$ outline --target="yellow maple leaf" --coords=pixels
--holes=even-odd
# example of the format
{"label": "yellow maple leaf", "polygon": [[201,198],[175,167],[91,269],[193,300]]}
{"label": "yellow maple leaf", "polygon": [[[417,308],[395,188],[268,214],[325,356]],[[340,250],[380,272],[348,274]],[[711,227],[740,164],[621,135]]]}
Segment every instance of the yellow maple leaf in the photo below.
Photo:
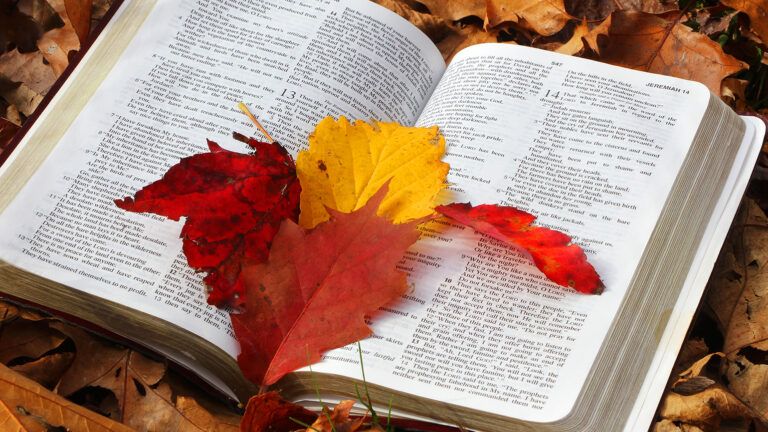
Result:
{"label": "yellow maple leaf", "polygon": [[445,141],[437,127],[423,128],[402,126],[396,123],[356,121],[352,124],[343,116],[337,121],[330,116],[320,121],[309,138],[309,148],[300,152],[297,158],[297,171],[302,189],[300,201],[301,210],[299,224],[310,229],[329,218],[326,207],[343,212],[351,212],[362,207],[388,181],[388,192],[378,211],[379,215],[400,223],[427,216],[433,213],[435,195],[445,186],[449,165],[440,160],[445,152]]}

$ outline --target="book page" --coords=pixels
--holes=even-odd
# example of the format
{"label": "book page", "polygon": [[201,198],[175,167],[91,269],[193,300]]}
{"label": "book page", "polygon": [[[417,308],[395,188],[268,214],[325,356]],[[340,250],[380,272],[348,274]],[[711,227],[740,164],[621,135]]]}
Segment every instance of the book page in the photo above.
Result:
{"label": "book page", "polygon": [[[709,101],[709,92],[698,83],[628,70],[530,48],[489,43],[464,50],[451,63],[417,124],[439,125],[447,140],[450,190],[444,201],[513,205],[538,216],[537,224],[569,233],[585,251],[606,285],[602,295],[585,295],[556,285],[546,280],[523,253],[443,219],[424,228],[423,238],[405,257],[400,267],[409,274],[413,289],[401,303],[384,309],[374,324],[375,337],[362,343],[368,381],[417,395],[524,420],[545,422],[558,420],[570,412],[630,282]],[[329,352],[325,363],[313,369],[360,377],[354,347]]]}
{"label": "book page", "polygon": [[155,215],[126,213],[112,203],[156,180],[181,158],[205,151],[208,138],[236,151],[247,152],[248,147],[231,139],[232,131],[255,135],[253,124],[235,107],[243,100],[266,124],[272,135],[294,152],[302,146],[315,121],[326,115],[387,119],[412,125],[445,68],[441,55],[427,37],[398,15],[367,1],[327,0],[313,2],[256,0],[247,1],[178,0],[158,2],[120,60],[42,166],[0,217],[0,259],[27,271],[165,319],[203,337],[235,357],[238,352],[227,313],[206,304],[202,275],[193,273],[181,252],[180,225]]}

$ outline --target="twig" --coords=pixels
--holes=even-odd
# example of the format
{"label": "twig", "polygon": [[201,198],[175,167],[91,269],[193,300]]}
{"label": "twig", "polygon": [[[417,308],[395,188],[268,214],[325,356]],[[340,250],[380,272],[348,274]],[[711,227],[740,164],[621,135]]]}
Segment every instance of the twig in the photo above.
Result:
{"label": "twig", "polygon": [[269,142],[274,143],[275,141],[257,119],[251,112],[247,106],[242,102],[238,103],[238,107],[255,125],[268,140]]}

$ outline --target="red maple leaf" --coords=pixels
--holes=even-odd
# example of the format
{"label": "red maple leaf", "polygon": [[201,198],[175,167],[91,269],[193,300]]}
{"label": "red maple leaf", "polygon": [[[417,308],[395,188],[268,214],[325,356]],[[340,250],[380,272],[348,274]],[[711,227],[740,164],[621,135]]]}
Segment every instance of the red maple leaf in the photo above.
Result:
{"label": "red maple leaf", "polygon": [[272,244],[267,264],[244,267],[242,276],[246,287],[244,313],[232,315],[233,326],[242,350],[237,360],[245,376],[254,382],[270,386],[287,373],[319,360],[323,352],[366,338],[371,332],[364,318],[406,291],[406,275],[395,268],[407,248],[418,239],[417,221],[396,225],[375,213],[386,192],[383,187],[364,207],[347,214],[329,210],[332,218],[309,232],[290,221],[284,221]]}
{"label": "red maple leaf", "polygon": [[580,292],[598,294],[602,292],[603,284],[593,266],[587,261],[587,257],[579,246],[571,243],[571,237],[559,231],[531,225],[537,217],[513,207],[493,205],[481,205],[473,207],[468,203],[454,203],[449,205],[437,206],[436,211],[458,222],[506,243],[520,247],[529,253],[537,267],[552,281],[562,286],[571,287]]}
{"label": "red maple leaf", "polygon": [[264,262],[268,256],[270,243],[285,218],[297,219],[300,188],[293,159],[280,144],[260,142],[252,138],[246,141],[256,152],[252,154],[242,154],[225,150],[214,142],[208,141],[209,152],[185,158],[169,169],[163,178],[145,187],[135,194],[135,198],[128,197],[114,201],[119,208],[134,212],[151,212],[176,220],[183,216],[186,220],[181,232],[184,252],[191,268],[208,273],[204,280],[211,289],[208,302],[217,305],[227,304],[237,295],[244,294],[240,273],[243,265]]}

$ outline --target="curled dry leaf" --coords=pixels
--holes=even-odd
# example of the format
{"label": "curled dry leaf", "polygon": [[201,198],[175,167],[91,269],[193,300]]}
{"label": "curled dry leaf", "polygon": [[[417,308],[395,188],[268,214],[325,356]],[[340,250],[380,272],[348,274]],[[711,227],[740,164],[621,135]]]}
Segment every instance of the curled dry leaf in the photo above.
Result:
{"label": "curled dry leaf", "polygon": [[341,213],[331,210],[331,219],[308,233],[291,221],[284,221],[274,240],[267,264],[244,268],[243,277],[247,290],[243,313],[231,315],[234,329],[241,348],[238,362],[245,376],[254,382],[263,385],[275,384],[285,374],[319,360],[323,352],[363,339],[372,333],[364,320],[384,305],[400,297],[407,290],[406,275],[395,268],[404,253],[418,238],[417,221],[397,225],[375,214],[387,191],[383,187],[365,206],[351,213]]}
{"label": "curled dry leaf", "polygon": [[[74,432],[131,432],[131,428],[116,422],[77,405],[49,391],[33,381],[14,372],[5,366],[0,365],[0,398],[20,423],[30,430],[57,430],[57,428]],[[0,411],[0,420],[3,415]]]}
{"label": "curled dry leaf", "polygon": [[749,16],[751,28],[758,34],[763,41],[768,41],[768,3],[762,0],[721,0],[722,4],[737,10],[745,12]]}
{"label": "curled dry leaf", "polygon": [[568,55],[575,55],[581,53],[584,48],[584,42],[583,38],[587,36],[590,32],[590,30],[587,24],[586,20],[582,20],[575,28],[572,37],[567,42],[556,49],[555,52]]}
{"label": "curled dry leaf", "polygon": [[745,68],[746,64],[729,55],[725,54],[720,46],[705,35],[694,32],[688,27],[678,22],[666,20],[655,15],[632,11],[617,11],[612,14],[610,28],[606,38],[598,38],[600,60],[613,64],[639,70],[698,81],[704,84],[714,93],[719,95],[721,83],[724,78]]}
{"label": "curled dry leaf", "polygon": [[305,228],[313,228],[330,217],[327,209],[348,213],[363,207],[370,198],[388,183],[388,192],[379,209],[379,214],[391,218],[396,224],[432,215],[435,195],[445,187],[449,166],[440,160],[445,152],[445,141],[437,127],[425,128],[403,126],[393,123],[355,121],[351,123],[343,116],[337,121],[329,116],[320,121],[309,138],[309,148],[298,153],[296,166],[302,189],[301,194],[299,224]]}
{"label": "curled dry leaf", "polygon": [[44,320],[36,321],[31,321],[23,319],[16,319],[8,323],[4,324],[0,328],[0,363],[7,364],[13,360],[21,358],[36,359],[40,357],[44,354],[58,347],[66,339],[62,334],[55,330],[49,329],[49,322]]}
{"label": "curled dry leaf", "polygon": [[479,18],[484,19],[486,15],[486,0],[463,0],[459,1],[453,0],[416,0],[420,3],[424,4],[428,9],[431,14],[438,16],[450,21],[456,21],[470,16],[474,16]]}
{"label": "curled dry leaf", "polygon": [[702,391],[692,395],[686,396],[675,393],[668,393],[662,403],[659,412],[661,418],[676,422],[680,422],[696,426],[706,430],[717,430],[723,420],[750,418],[750,410],[737,398],[719,384],[715,384]]}
{"label": "curled dry leaf", "polygon": [[74,353],[68,352],[59,352],[44,356],[36,360],[10,367],[11,369],[31,379],[49,389],[53,389],[57,384],[72,362],[74,358]]}
{"label": "curled dry leaf", "polygon": [[494,27],[504,22],[511,22],[516,23],[522,27],[528,29],[545,36],[553,35],[562,29],[569,20],[573,18],[566,12],[563,0],[487,0],[487,11],[486,22],[489,27]]}
{"label": "curled dry leaf", "polygon": [[356,419],[350,419],[350,413],[355,404],[355,400],[343,400],[338,403],[330,413],[327,407],[323,407],[323,412],[319,414],[315,422],[306,429],[305,432],[355,432],[359,430],[363,424],[364,418],[360,417]]}
{"label": "curled dry leaf", "polygon": [[240,427],[243,432],[292,432],[298,429],[299,424],[294,420],[297,420],[305,424],[309,424],[317,418],[317,414],[300,406],[284,400],[280,397],[278,393],[273,391],[251,397],[247,405],[245,413],[242,419]]}
{"label": "curled dry leaf", "polygon": [[15,319],[19,316],[19,310],[16,306],[6,302],[0,301],[0,324],[4,324],[5,322],[9,322]]}
{"label": "curled dry leaf", "polygon": [[231,303],[235,297],[243,293],[240,271],[244,265],[263,262],[268,255],[270,244],[282,221],[287,218],[297,219],[300,188],[293,159],[280,144],[261,142],[251,138],[246,143],[255,150],[255,154],[242,154],[225,150],[213,141],[208,142],[209,152],[185,158],[169,169],[161,179],[143,188],[135,196],[114,201],[119,208],[135,212],[151,212],[176,220],[187,217],[182,231],[183,249],[189,265],[196,270],[209,272],[204,281],[212,289],[208,299],[209,303],[220,305]]}

